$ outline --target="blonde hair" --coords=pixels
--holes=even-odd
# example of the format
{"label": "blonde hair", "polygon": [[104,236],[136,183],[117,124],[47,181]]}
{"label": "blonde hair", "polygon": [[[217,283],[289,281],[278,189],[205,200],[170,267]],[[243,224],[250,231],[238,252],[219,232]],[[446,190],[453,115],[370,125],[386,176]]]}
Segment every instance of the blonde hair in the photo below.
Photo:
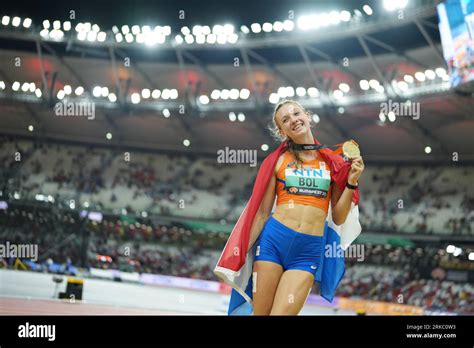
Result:
{"label": "blonde hair", "polygon": [[294,149],[290,146],[295,142],[290,138],[281,134],[280,128],[276,121],[276,117],[277,113],[280,109],[282,107],[287,104],[292,104],[298,107],[308,116],[310,124],[310,128],[314,126],[314,122],[312,118],[312,113],[308,111],[299,103],[293,100],[289,99],[285,99],[277,104],[274,109],[272,120],[272,124],[269,127],[270,131],[272,135],[276,140],[283,141],[288,140],[288,151],[293,154],[295,158],[297,163],[297,167],[302,165],[303,161],[300,156],[300,151]]}

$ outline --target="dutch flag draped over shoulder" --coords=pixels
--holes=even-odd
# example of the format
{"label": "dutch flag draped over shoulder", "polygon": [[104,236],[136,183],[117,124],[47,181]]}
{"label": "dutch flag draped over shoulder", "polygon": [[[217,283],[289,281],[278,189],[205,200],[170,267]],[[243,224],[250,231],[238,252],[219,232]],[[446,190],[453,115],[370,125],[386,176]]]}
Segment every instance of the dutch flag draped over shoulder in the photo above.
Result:
{"label": "dutch flag draped over shoulder", "polygon": [[[253,265],[256,245],[249,247],[251,228],[256,214],[259,208],[279,157],[288,147],[288,142],[286,141],[280,144],[276,150],[266,157],[259,169],[254,185],[252,194],[237,222],[227,242],[215,268],[214,273],[221,279],[232,287],[232,291],[228,313],[230,315],[249,315],[253,313],[252,302],[252,281]],[[353,195],[351,208],[344,224],[338,226],[333,222],[330,204],[326,221],[324,234],[325,246],[321,260],[321,264],[316,274],[315,281],[320,283],[320,295],[328,301],[332,302],[336,289],[344,274],[344,257],[342,252],[336,252],[340,250],[345,250],[357,237],[361,232],[361,226],[359,222],[359,189],[355,189]],[[335,150],[324,148],[318,150],[331,167],[331,179],[344,191],[351,164],[343,159],[341,145]],[[332,252],[328,256],[325,251],[327,245]],[[256,240],[261,231],[256,231],[257,235],[251,240]],[[316,138],[315,143],[320,145]]]}

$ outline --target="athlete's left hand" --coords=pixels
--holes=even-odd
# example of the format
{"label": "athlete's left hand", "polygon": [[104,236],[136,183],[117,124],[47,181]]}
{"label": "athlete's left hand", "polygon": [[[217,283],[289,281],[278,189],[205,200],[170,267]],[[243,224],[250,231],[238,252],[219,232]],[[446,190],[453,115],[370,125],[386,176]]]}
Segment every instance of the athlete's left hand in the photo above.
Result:
{"label": "athlete's left hand", "polygon": [[352,162],[348,177],[348,183],[352,185],[357,185],[358,180],[362,173],[364,169],[364,163],[362,157],[363,156],[355,156],[351,158],[350,157],[351,163]]}

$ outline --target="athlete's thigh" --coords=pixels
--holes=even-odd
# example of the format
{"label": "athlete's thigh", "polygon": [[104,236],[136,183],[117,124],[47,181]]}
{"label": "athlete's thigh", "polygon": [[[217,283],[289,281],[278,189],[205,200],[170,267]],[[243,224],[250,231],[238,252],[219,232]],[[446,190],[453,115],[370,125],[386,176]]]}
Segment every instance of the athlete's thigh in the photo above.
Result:
{"label": "athlete's thigh", "polygon": [[271,312],[271,315],[297,315],[301,310],[309,294],[309,292],[314,282],[314,276],[309,272],[301,270],[295,270],[288,270],[283,273],[279,282],[275,296]]}
{"label": "athlete's thigh", "polygon": [[269,315],[272,307],[273,301],[278,284],[283,271],[282,266],[276,263],[268,261],[255,261],[253,271],[253,299],[254,315]]}

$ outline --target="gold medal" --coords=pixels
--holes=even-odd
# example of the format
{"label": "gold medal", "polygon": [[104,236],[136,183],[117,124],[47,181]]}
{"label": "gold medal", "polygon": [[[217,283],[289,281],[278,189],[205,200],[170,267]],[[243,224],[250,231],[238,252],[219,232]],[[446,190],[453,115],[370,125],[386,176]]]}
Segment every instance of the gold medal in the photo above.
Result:
{"label": "gold medal", "polygon": [[351,139],[351,140],[344,142],[342,146],[343,153],[344,157],[348,159],[356,156],[360,156],[360,150],[358,145],[355,141]]}

